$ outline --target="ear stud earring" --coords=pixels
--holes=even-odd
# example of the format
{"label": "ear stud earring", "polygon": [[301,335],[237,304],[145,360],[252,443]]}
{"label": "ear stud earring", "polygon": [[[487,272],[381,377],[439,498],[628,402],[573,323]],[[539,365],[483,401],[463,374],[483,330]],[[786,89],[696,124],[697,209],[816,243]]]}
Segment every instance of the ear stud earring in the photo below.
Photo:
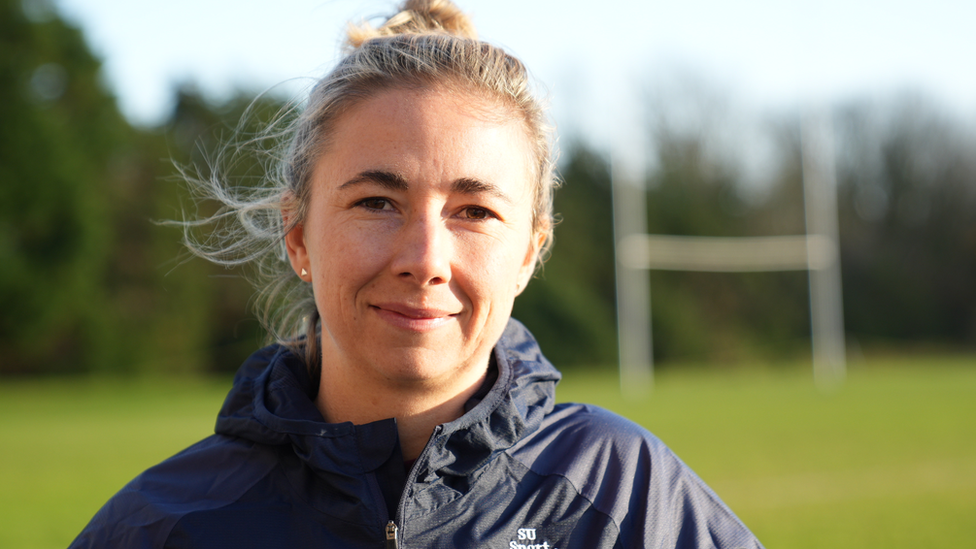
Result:
{"label": "ear stud earring", "polygon": [[308,276],[308,273],[306,269],[304,268],[301,269],[301,275],[299,275],[303,278]]}

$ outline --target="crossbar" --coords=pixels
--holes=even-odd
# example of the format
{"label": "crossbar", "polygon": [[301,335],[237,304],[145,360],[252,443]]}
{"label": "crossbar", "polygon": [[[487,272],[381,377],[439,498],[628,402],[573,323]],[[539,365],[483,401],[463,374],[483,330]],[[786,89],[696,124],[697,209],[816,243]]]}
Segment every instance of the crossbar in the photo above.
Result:
{"label": "crossbar", "polygon": [[632,234],[623,238],[619,244],[619,260],[624,266],[632,269],[725,272],[783,271],[792,270],[820,270],[829,268],[836,262],[838,254],[836,245],[832,239],[819,234],[754,237],[701,237],[678,235],[660,235]]}

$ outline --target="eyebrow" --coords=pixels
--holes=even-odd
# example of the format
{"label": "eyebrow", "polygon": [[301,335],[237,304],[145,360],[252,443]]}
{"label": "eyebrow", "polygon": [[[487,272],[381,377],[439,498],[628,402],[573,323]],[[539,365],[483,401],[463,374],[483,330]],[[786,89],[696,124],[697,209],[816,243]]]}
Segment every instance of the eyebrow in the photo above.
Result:
{"label": "eyebrow", "polygon": [[[344,190],[364,183],[373,183],[390,190],[405,192],[409,189],[409,182],[399,173],[380,170],[368,170],[358,174],[348,181],[339,186],[339,190]],[[493,196],[511,204],[513,200],[495,184],[472,178],[463,177],[454,181],[451,186],[451,191],[457,193],[465,195],[486,194]]]}
{"label": "eyebrow", "polygon": [[500,199],[507,203],[512,204],[512,199],[502,191],[498,186],[491,183],[471,178],[461,178],[454,181],[452,185],[452,191],[461,194],[469,195],[480,194],[487,194]]}
{"label": "eyebrow", "polygon": [[339,186],[339,190],[344,190],[365,183],[374,183],[390,190],[401,191],[408,191],[409,185],[405,178],[400,173],[391,172],[380,170],[369,170],[360,173],[348,181]]}

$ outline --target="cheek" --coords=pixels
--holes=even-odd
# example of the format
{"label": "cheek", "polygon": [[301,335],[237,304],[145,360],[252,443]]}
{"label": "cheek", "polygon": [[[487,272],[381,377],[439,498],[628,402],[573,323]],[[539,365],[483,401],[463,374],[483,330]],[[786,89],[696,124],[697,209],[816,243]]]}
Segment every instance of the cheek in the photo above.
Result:
{"label": "cheek", "polygon": [[514,299],[516,285],[520,271],[529,247],[528,239],[513,235],[509,238],[493,238],[479,241],[476,245],[460,247],[465,251],[459,257],[458,264],[465,274],[464,278],[479,295],[501,300]]}
{"label": "cheek", "polygon": [[387,247],[369,232],[350,230],[350,226],[342,227],[331,227],[325,226],[317,235],[315,246],[310,252],[313,265],[318,268],[324,299],[329,300],[351,297],[345,294],[339,294],[336,289],[362,286],[376,275],[377,271],[382,268]]}

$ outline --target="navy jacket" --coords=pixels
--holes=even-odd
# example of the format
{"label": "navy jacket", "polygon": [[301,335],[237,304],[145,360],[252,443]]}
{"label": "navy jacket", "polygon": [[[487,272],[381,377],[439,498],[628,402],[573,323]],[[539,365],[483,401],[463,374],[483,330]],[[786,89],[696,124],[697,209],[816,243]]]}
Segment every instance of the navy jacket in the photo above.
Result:
{"label": "navy jacket", "polygon": [[72,544],[71,548],[383,548],[395,533],[400,548],[445,548],[544,549],[760,547],[759,543],[707,486],[648,431],[623,418],[591,405],[555,404],[554,393],[560,374],[542,355],[532,336],[518,321],[511,321],[494,351],[492,373],[481,392],[468,403],[466,415],[438,427],[408,474],[403,466],[394,419],[363,425],[325,423],[314,404],[316,387],[299,359],[279,345],[257,351],[242,367],[218,417],[215,434],[143,473],[113,497]]}

